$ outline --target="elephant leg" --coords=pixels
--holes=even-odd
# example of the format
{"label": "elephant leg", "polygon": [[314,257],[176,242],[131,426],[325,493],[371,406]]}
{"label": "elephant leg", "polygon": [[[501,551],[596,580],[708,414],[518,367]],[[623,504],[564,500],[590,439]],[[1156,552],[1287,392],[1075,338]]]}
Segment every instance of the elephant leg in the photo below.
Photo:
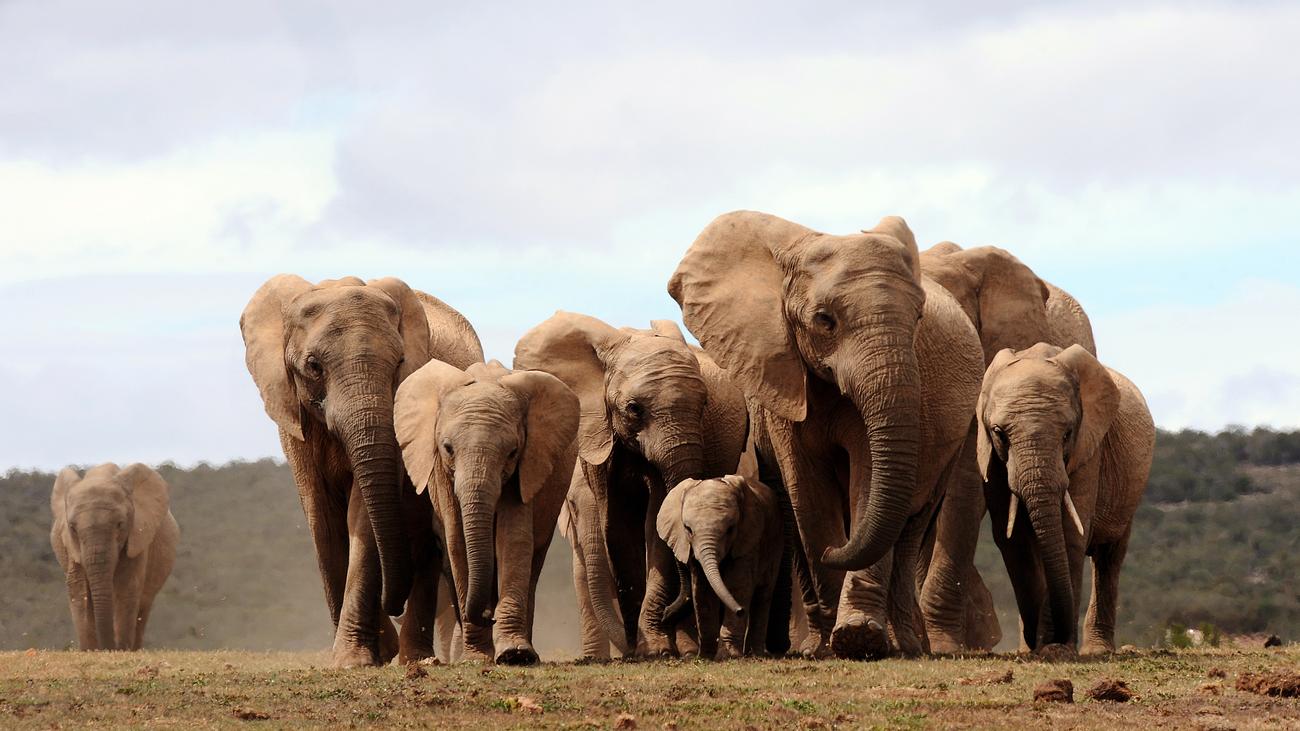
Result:
{"label": "elephant leg", "polygon": [[452,589],[446,575],[440,575],[438,586],[438,599],[435,620],[435,632],[438,658],[447,665],[452,662],[452,644],[457,625],[452,595]]}
{"label": "elephant leg", "polygon": [[832,630],[834,617],[821,612],[812,574],[801,544],[797,543],[794,547],[794,578],[792,589],[792,606],[797,604],[799,617],[802,627],[802,634],[799,650],[800,654],[807,658],[821,659],[830,656],[829,637]]}
{"label": "elephant leg", "polygon": [[[380,647],[380,568],[377,548],[363,502],[358,492],[350,502],[348,513],[349,549],[346,578],[333,649],[333,662],[336,667],[347,668],[381,664]],[[396,653],[396,638],[390,622],[387,628],[393,652]]]}
{"label": "elephant leg", "polygon": [[137,617],[135,627],[135,634],[131,649],[137,651],[141,649],[146,626],[151,612],[154,596],[142,597],[137,612]]}
{"label": "elephant leg", "polygon": [[574,550],[573,555],[572,573],[579,611],[581,646],[582,644],[582,659],[606,660],[610,659],[610,642],[598,624],[588,589],[585,564],[580,551]]}
{"label": "elephant leg", "polygon": [[651,656],[669,656],[677,654],[673,639],[663,624],[664,611],[676,596],[678,575],[675,560],[665,542],[659,537],[655,523],[664,495],[662,490],[656,488],[651,490],[645,517],[644,533],[647,547],[647,566],[645,595],[642,604],[638,626],[640,633],[645,637],[645,654]]}
{"label": "elephant leg", "polygon": [[344,599],[349,556],[349,518],[348,491],[329,488],[316,467],[309,445],[281,431],[281,442],[288,463],[292,470],[303,510],[312,538],[332,623],[337,628]]}
{"label": "elephant leg", "polygon": [[[763,657],[769,655],[769,642],[771,636],[768,631],[770,621],[773,614],[772,610],[773,606],[774,591],[772,585],[764,585],[756,588],[752,593],[749,602],[749,615],[743,650],[746,655]],[[784,624],[788,626],[788,619]]]}
{"label": "elephant leg", "polygon": [[[774,491],[782,519],[782,553],[776,585],[772,588],[764,624],[766,635],[762,654],[770,654],[777,657],[784,657],[792,646],[789,626],[793,610],[792,582],[794,575],[795,548],[798,538],[793,508],[778,469],[773,462],[761,454],[756,454],[760,479]],[[754,627],[754,618],[751,617],[750,626]]]}
{"label": "elephant leg", "polygon": [[974,566],[974,557],[985,511],[983,484],[975,458],[975,434],[972,429],[958,458],[955,473],[948,482],[935,524],[933,549],[929,554],[929,567],[925,574],[919,603],[925,618],[925,628],[932,650],[939,653],[952,653],[966,648],[966,605],[972,594],[967,585],[967,580],[979,578]]}
{"label": "elephant leg", "polygon": [[1113,543],[1096,546],[1093,557],[1093,574],[1092,593],[1086,617],[1081,653],[1086,654],[1114,653],[1114,637],[1119,578],[1129,539],[1130,526],[1121,539]]}
{"label": "elephant leg", "polygon": [[905,656],[912,657],[931,652],[923,616],[917,598],[916,578],[918,574],[918,555],[927,529],[932,523],[931,518],[933,510],[928,509],[914,515],[909,518],[894,549],[893,566],[888,593],[889,603],[889,618],[899,652]]}
{"label": "elephant leg", "polygon": [[692,603],[694,607],[699,641],[699,657],[705,659],[714,659],[719,653],[720,624],[722,605],[712,590],[698,563],[692,561],[691,565]]}
{"label": "elephant leg", "polygon": [[803,652],[806,656],[823,657],[829,653],[845,578],[844,572],[821,564],[819,558],[828,547],[841,545],[847,541],[844,499],[838,478],[828,462],[814,464],[792,452],[788,470],[783,466],[782,474],[796,476],[786,480],[798,531],[800,552],[796,556],[796,564],[800,569],[810,636]]}
{"label": "elephant leg", "polygon": [[495,607],[493,631],[496,663],[529,666],[539,660],[528,638],[529,601],[534,549],[532,514],[532,506],[523,503],[517,494],[503,493],[498,503],[496,519],[496,556],[498,583],[498,600]]}
{"label": "elephant leg", "polygon": [[118,567],[118,572],[114,581],[114,630],[116,650],[132,650],[135,643],[144,577],[143,573],[144,563],[142,559],[131,560],[124,557]]}
{"label": "elephant leg", "polygon": [[[603,536],[612,566],[616,587],[619,610],[624,621],[629,647],[640,649],[638,625],[646,589],[647,549],[643,527],[646,510],[646,491],[639,487],[632,489],[623,487],[629,480],[611,478],[607,523]],[[598,568],[587,566],[588,572]]]}
{"label": "elephant leg", "polygon": [[77,636],[79,649],[86,651],[98,649],[93,615],[86,577],[82,566],[69,562],[69,568],[65,575],[65,580],[70,610]]}
{"label": "elephant leg", "polygon": [[845,577],[836,623],[831,635],[831,649],[836,657],[847,659],[879,659],[887,656],[890,650],[889,633],[887,628],[888,606],[888,590],[897,548],[889,550],[879,561],[866,569],[850,572]]}
{"label": "elephant leg", "polygon": [[416,563],[411,592],[406,605],[399,636],[398,661],[404,665],[434,656],[434,637],[441,568],[441,558]]}

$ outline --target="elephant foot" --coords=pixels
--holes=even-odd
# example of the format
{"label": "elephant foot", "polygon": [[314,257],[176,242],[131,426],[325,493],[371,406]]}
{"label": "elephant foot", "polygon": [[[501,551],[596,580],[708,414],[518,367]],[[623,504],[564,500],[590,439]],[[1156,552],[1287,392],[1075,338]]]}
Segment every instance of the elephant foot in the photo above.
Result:
{"label": "elephant foot", "polygon": [[830,648],[837,658],[861,660],[868,659],[880,659],[888,656],[890,651],[889,636],[884,624],[877,620],[858,615],[847,620],[835,627],[831,635]]}
{"label": "elephant foot", "polygon": [[931,654],[955,654],[963,652],[967,649],[958,635],[927,625],[926,630],[929,641]]}
{"label": "elephant foot", "polygon": [[1114,654],[1115,650],[1112,644],[1099,641],[1085,641],[1081,649],[1079,654],[1085,656],[1093,656]]}
{"label": "elephant foot", "polygon": [[459,660],[468,663],[491,664],[493,660],[491,652],[476,648],[472,648],[466,647],[463,652]]}
{"label": "elephant foot", "polygon": [[398,663],[403,666],[413,662],[419,662],[429,658],[436,658],[435,652],[429,648],[408,648],[401,650],[398,654]]}
{"label": "elephant foot", "polygon": [[398,633],[392,621],[387,617],[382,617],[378,629],[378,652],[379,664],[386,665],[399,655],[400,642]]}
{"label": "elephant foot", "polygon": [[809,633],[803,644],[799,649],[797,653],[801,658],[812,660],[817,660],[826,659],[833,656],[828,638],[821,638],[815,634]]}
{"label": "elephant foot", "polygon": [[674,657],[676,653],[666,637],[658,638],[651,638],[647,637],[638,654],[644,657],[651,658],[669,658]]}
{"label": "elephant foot", "polygon": [[1072,646],[1057,643],[1053,643],[1042,646],[1033,652],[1034,656],[1038,659],[1048,662],[1067,662],[1077,659],[1078,655]]}
{"label": "elephant foot", "polygon": [[533,648],[526,642],[511,643],[497,654],[495,662],[502,665],[527,666],[539,663],[539,657]]}
{"label": "elephant foot", "polygon": [[383,664],[373,651],[366,647],[354,646],[335,647],[332,654],[332,663],[335,668],[346,669],[377,666]]}

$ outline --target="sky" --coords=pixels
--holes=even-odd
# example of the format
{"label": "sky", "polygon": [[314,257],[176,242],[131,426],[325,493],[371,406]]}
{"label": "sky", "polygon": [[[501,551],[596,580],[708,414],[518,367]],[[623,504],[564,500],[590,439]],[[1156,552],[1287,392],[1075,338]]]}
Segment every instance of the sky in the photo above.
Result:
{"label": "sky", "polygon": [[835,234],[869,227],[885,215],[903,215],[923,248],[940,240],[1002,246],[1081,301],[1091,316],[1101,359],[1137,382],[1163,428],[1300,427],[1300,59],[1300,5],[1279,2],[895,3],[684,2],[633,3],[225,2],[83,2],[0,0],[0,432],[0,469],[131,461],[193,463],[282,455],[245,365],[237,320],[249,296],[270,275],[398,277],[451,303],[473,322],[489,355],[509,363],[518,336],[559,309],[589,313],[618,326],[681,318],[665,284],[687,246],[714,215],[740,208],[762,210]]}

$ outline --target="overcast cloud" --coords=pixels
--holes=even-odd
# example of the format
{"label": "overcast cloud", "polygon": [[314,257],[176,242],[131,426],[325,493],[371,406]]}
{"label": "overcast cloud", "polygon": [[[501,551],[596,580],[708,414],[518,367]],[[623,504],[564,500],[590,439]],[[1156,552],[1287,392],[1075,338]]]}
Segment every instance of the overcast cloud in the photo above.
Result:
{"label": "overcast cloud", "polygon": [[279,455],[279,444],[244,367],[237,322],[245,300],[266,277],[285,270],[311,277],[396,275],[453,303],[475,323],[490,356],[508,361],[518,335],[559,308],[592,313],[620,326],[680,315],[664,287],[682,252],[713,215],[737,208],[761,209],[836,233],[902,214],[923,243],[1001,244],[1082,300],[1093,317],[1101,357],[1142,386],[1162,427],[1300,426],[1300,254],[1300,60],[1300,6],[1283,3],[1024,3],[826,4],[753,3],[557,4],[488,7],[423,3],[0,2],[0,209],[1,413],[0,467],[131,460],[192,462]]}

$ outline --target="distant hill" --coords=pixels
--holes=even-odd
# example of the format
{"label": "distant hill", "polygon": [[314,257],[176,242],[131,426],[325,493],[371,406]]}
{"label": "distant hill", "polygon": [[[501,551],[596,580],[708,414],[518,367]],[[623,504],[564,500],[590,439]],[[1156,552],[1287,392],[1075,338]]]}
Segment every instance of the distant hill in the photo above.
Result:
{"label": "distant hill", "polygon": [[[1234,429],[1213,435],[1193,431],[1161,432],[1146,501],[1139,512],[1121,586],[1119,641],[1141,645],[1157,644],[1170,621],[1192,626],[1208,621],[1227,633],[1268,632],[1300,639],[1300,586],[1295,568],[1300,540],[1300,433]],[[289,470],[282,462],[264,461],[182,469],[165,463],[159,470],[172,487],[172,507],[183,533],[174,573],[157,601],[146,639],[149,646],[185,649],[321,649],[329,646],[332,634],[311,544]],[[75,642],[62,575],[49,546],[49,494],[54,474],[12,471],[0,478],[0,607],[0,649],[62,648]],[[538,594],[537,644],[544,657],[559,658],[576,652],[578,632],[568,546],[556,536]],[[986,530],[976,561],[998,601],[1004,634],[1009,638],[1016,632],[1014,604],[1001,559]]]}

